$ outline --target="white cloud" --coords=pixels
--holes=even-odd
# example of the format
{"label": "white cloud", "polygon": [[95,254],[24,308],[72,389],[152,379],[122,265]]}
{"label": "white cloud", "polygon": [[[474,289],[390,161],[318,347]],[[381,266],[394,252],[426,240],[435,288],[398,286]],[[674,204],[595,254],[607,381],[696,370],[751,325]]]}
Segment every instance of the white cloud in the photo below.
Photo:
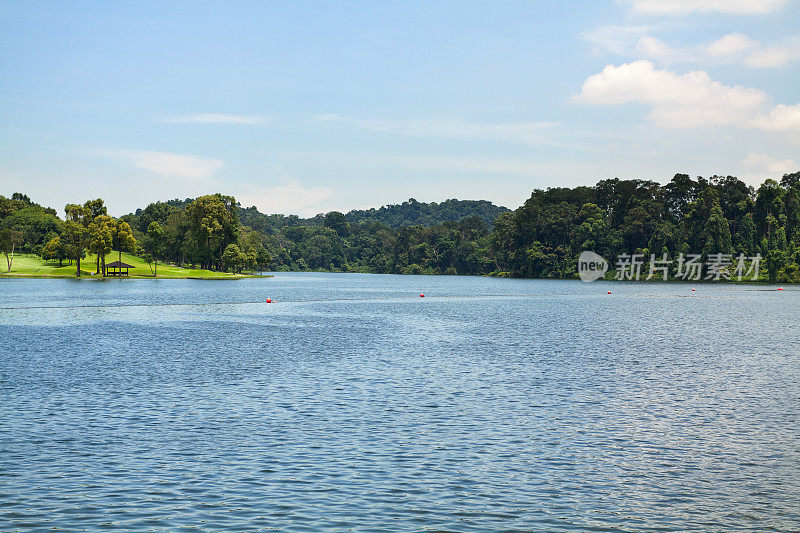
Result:
{"label": "white cloud", "polygon": [[235,196],[242,206],[248,207],[255,206],[263,213],[299,214],[305,216],[312,216],[320,212],[319,204],[331,197],[334,193],[333,189],[321,186],[306,188],[302,186],[294,178],[281,185],[266,187],[251,185],[246,187]]}
{"label": "white cloud", "polygon": [[800,104],[790,106],[779,104],[773,108],[770,112],[759,116],[754,121],[756,126],[768,131],[782,132],[791,134],[800,135]]}
{"label": "white cloud", "polygon": [[708,63],[729,63],[743,60],[746,52],[756,49],[761,45],[756,41],[743,33],[730,33],[708,44],[704,45],[677,47],[662,41],[655,37],[647,35],[641,37],[632,53],[635,57],[656,60],[662,63],[678,63],[685,62]]}
{"label": "white cloud", "polygon": [[737,86],[731,87],[714,80],[705,71],[694,71],[681,75],[655,68],[651,61],[640,60],[618,66],[607,65],[601,73],[590,76],[585,82],[580,93],[574,99],[579,102],[598,105],[619,104],[636,102],[653,105],[649,117],[659,125],[684,128],[730,124],[744,124],[753,120],[758,113],[766,110],[770,102],[765,92],[756,89]]}
{"label": "white cloud", "polygon": [[678,61],[684,61],[689,57],[695,55],[691,49],[681,49],[675,48],[664,42],[654,37],[647,35],[643,35],[637,42],[633,53],[634,57],[653,59],[657,60],[663,63],[670,63]]}
{"label": "white cloud", "polygon": [[798,171],[800,168],[800,164],[793,160],[789,159],[779,159],[768,155],[755,153],[751,153],[741,162],[746,166],[754,170],[775,176],[781,176],[785,174]]}
{"label": "white cloud", "polygon": [[639,39],[653,29],[651,26],[636,26],[608,25],[599,27],[594,30],[581,34],[581,38],[593,45],[593,50],[596,55],[600,55],[604,51],[608,51],[614,54],[621,55],[628,55],[634,47]]}
{"label": "white cloud", "polygon": [[778,68],[800,59],[800,39],[792,39],[770,45],[765,45],[743,33],[730,33],[707,44],[687,46],[677,46],[663,41],[645,32],[636,35],[634,30],[614,40],[603,40],[594,35],[590,38],[584,37],[595,46],[596,51],[602,49],[618,55],[652,60],[662,64],[688,63],[709,64],[721,64],[740,63],[753,68]]}
{"label": "white cloud", "polygon": [[542,133],[557,124],[550,122],[477,123],[457,119],[421,119],[402,121],[391,121],[376,119],[361,119],[333,114],[328,114],[315,117],[319,122],[350,124],[362,129],[370,130],[416,137],[437,137],[461,139],[486,140],[499,140],[517,142],[533,145],[554,144]]}
{"label": "white cloud", "polygon": [[133,150],[95,150],[90,153],[95,156],[126,161],[136,166],[163,176],[196,179],[203,179],[211,177],[214,173],[224,166],[224,162],[218,159],[202,157],[193,155],[153,151]]}
{"label": "white cloud", "polygon": [[733,125],[743,128],[752,128],[782,134],[784,140],[800,145],[800,105],[774,105],[765,91],[739,86],[728,86],[714,80],[705,71],[694,71],[681,75],[665,70],[657,70],[650,61],[640,60],[618,66],[608,65],[599,73],[587,78],[580,93],[572,97],[575,102],[597,105],[615,105],[627,103],[639,103],[653,106],[648,117],[658,125],[667,127],[692,128],[726,125]]}
{"label": "white cloud", "polygon": [[744,64],[751,67],[768,68],[776,68],[783,67],[796,60],[800,59],[800,40],[795,39],[778,45],[762,47],[752,52],[744,58]]}
{"label": "white cloud", "polygon": [[634,12],[651,15],[684,15],[696,12],[704,13],[713,12],[740,15],[750,15],[771,13],[777,11],[786,4],[789,0],[626,0]]}
{"label": "white cloud", "polygon": [[163,122],[181,124],[193,123],[251,125],[255,126],[262,125],[270,118],[265,116],[228,114],[216,113],[201,113],[201,114],[173,117],[161,120]]}
{"label": "white cloud", "polygon": [[711,43],[705,47],[705,51],[709,56],[718,57],[729,57],[754,48],[760,45],[759,43],[743,33],[730,33]]}

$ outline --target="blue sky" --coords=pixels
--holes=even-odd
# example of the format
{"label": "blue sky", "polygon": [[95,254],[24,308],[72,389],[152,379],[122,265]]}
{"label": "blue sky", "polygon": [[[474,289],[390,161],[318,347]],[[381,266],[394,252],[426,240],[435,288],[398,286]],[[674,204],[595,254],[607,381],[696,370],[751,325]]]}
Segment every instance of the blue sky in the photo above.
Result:
{"label": "blue sky", "polygon": [[41,203],[62,209],[65,204],[102,196],[115,216],[152,202],[222,191],[266,212],[304,214],[380,206],[405,200],[487,199],[514,209],[536,188],[589,184],[610,177],[668,180],[678,171],[693,175],[734,174],[751,184],[800,169],[800,6],[799,0],[614,0],[577,2],[187,2],[0,2],[0,194],[22,191]]}

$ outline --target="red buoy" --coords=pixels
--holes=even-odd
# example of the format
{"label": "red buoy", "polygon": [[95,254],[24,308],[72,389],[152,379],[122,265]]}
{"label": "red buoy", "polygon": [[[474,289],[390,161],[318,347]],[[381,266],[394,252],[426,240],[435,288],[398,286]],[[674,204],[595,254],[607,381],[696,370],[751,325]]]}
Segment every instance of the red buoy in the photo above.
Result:
{"label": "red buoy", "polygon": [[782,291],[785,290],[781,287],[778,287],[777,289],[778,291]]}
{"label": "red buoy", "polygon": [[422,293],[420,293],[420,297],[422,298],[426,296]]}
{"label": "red buoy", "polygon": [[266,301],[266,303],[272,303],[272,302],[271,298],[267,298]]}
{"label": "red buoy", "polygon": [[693,288],[692,287],[691,291],[694,292],[697,290]]}
{"label": "red buoy", "polygon": [[610,291],[608,291],[607,294],[612,294],[612,292]]}

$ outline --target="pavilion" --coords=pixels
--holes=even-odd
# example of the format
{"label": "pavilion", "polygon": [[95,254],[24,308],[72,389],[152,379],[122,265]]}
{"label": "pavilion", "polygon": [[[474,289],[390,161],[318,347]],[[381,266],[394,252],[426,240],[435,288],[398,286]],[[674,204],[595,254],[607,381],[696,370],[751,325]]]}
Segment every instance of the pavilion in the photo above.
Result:
{"label": "pavilion", "polygon": [[113,262],[106,264],[106,276],[112,276],[120,277],[124,276],[129,277],[129,269],[135,268],[135,266],[124,263],[120,261],[113,261]]}

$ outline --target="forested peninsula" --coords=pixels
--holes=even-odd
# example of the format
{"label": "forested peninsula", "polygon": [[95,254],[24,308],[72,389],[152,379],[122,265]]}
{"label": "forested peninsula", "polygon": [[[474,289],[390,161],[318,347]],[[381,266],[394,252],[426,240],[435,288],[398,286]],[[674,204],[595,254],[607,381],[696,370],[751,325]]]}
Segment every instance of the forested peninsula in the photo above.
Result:
{"label": "forested peninsula", "polygon": [[92,254],[92,273],[104,274],[107,257],[136,257],[150,265],[155,275],[159,264],[218,272],[289,271],[318,271],[411,274],[454,274],[549,278],[576,278],[578,254],[587,249],[610,259],[624,254],[673,259],[681,254],[761,256],[762,260],[761,281],[800,283],[800,172],[784,175],[780,181],[766,179],[757,189],[732,176],[697,177],[677,173],[666,185],[646,180],[605,179],[590,187],[536,189],[522,206],[512,211],[485,201],[446,200],[440,203],[424,203],[411,199],[400,204],[343,213],[334,211],[308,218],[261,213],[254,207],[242,207],[234,197],[215,193],[191,199],[156,202],[116,219],[110,216],[102,198],[67,205],[60,211],[34,203],[26,194],[0,195],[0,248],[11,273],[14,253],[38,256],[48,264],[75,265],[74,275],[81,275],[80,262]]}

